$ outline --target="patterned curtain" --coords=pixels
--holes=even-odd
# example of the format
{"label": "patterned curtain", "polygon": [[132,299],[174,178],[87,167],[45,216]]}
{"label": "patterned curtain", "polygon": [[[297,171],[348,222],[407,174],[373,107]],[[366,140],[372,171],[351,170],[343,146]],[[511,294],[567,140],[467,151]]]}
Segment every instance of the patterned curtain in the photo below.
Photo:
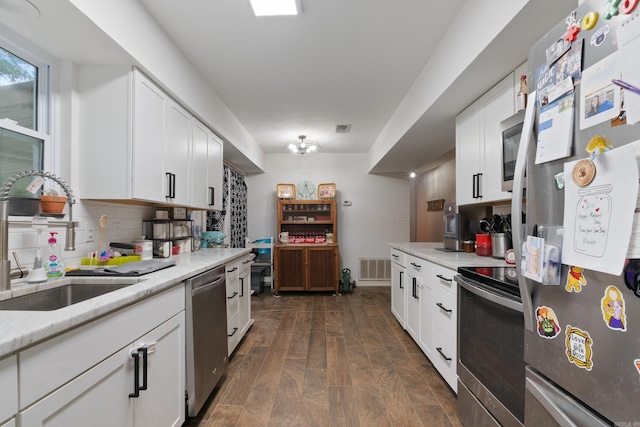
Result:
{"label": "patterned curtain", "polygon": [[207,213],[207,231],[225,231],[225,218],[229,212],[227,231],[230,243],[230,247],[235,248],[244,247],[247,234],[247,187],[244,179],[244,175],[238,171],[225,165],[224,170],[223,195],[223,209],[220,211]]}

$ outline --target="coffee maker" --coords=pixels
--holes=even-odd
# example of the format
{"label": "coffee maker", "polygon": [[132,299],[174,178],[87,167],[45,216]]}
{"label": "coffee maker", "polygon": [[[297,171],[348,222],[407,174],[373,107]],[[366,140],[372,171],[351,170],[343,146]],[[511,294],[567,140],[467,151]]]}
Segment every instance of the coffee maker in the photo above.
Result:
{"label": "coffee maker", "polygon": [[462,231],[462,221],[461,216],[455,203],[444,204],[444,249],[452,251],[461,251],[463,246]]}

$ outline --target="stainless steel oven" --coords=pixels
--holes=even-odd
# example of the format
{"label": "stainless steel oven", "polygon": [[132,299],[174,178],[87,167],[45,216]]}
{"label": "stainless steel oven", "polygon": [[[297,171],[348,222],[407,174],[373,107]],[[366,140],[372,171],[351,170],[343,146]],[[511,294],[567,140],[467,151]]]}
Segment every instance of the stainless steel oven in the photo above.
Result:
{"label": "stainless steel oven", "polygon": [[489,426],[522,426],[524,422],[525,376],[524,347],[524,321],[517,279],[516,269],[512,267],[460,267],[455,279],[458,284],[458,365],[458,416],[463,425],[470,427]]}

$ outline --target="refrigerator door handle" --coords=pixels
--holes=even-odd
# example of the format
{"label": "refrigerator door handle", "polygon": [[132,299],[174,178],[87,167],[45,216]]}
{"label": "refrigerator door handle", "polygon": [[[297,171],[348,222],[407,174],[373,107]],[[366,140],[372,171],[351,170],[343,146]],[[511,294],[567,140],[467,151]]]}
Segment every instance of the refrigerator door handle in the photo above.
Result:
{"label": "refrigerator door handle", "polygon": [[533,123],[535,119],[536,106],[534,101],[536,98],[536,91],[532,91],[528,96],[529,101],[526,108],[522,131],[515,166],[511,216],[513,221],[512,232],[512,237],[514,250],[516,257],[516,267],[518,274],[518,281],[522,302],[525,327],[528,331],[533,332],[536,330],[536,322],[530,289],[521,269],[522,245],[525,236],[522,236],[522,202],[527,155],[529,147],[534,138],[533,129]]}

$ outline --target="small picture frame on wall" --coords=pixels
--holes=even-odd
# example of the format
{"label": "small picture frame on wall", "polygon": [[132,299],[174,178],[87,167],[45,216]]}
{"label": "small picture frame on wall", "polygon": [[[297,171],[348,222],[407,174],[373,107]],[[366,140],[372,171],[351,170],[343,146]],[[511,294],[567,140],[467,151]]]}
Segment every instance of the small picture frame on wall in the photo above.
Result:
{"label": "small picture frame on wall", "polygon": [[296,192],[295,185],[293,184],[277,184],[277,197],[280,199],[291,199],[295,198]]}
{"label": "small picture frame on wall", "polygon": [[326,183],[324,184],[319,184],[318,187],[317,192],[319,200],[320,199],[331,199],[335,198],[336,194],[336,184],[332,183]]}

